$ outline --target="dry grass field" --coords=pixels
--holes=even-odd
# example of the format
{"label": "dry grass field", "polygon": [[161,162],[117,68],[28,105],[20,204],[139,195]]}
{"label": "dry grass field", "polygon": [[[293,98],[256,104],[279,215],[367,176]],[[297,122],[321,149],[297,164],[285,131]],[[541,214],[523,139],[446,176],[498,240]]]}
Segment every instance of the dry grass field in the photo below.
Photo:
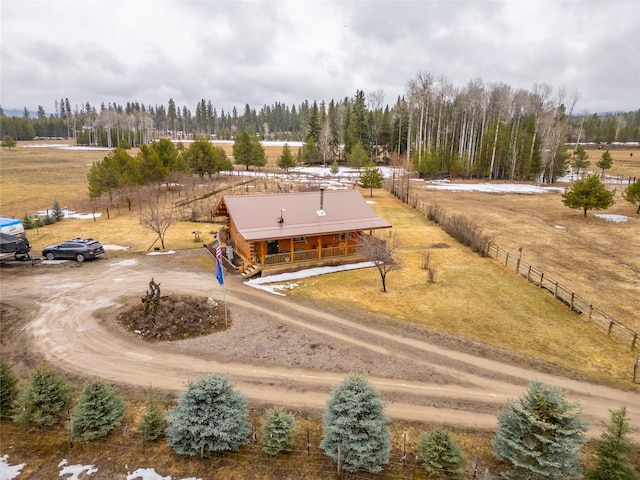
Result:
{"label": "dry grass field", "polygon": [[[578,370],[592,377],[627,385],[633,359],[632,353],[584,322],[545,291],[539,291],[495,261],[481,258],[456,242],[419,213],[382,190],[374,192],[374,209],[394,225],[402,240],[401,258],[405,268],[388,276],[388,295],[380,294],[380,277],[371,269],[309,279],[291,293],[314,301],[370,310],[396,320],[414,322]],[[638,294],[640,259],[637,247],[640,231],[637,218],[621,224],[606,222],[591,215],[585,220],[578,211],[568,209],[562,205],[559,193],[528,195],[443,192],[425,189],[423,183],[413,182],[411,191],[425,202],[440,205],[448,214],[461,213],[492,235],[499,246],[513,252],[523,247],[523,257],[627,325],[640,329]],[[86,204],[86,174],[94,161],[100,160],[109,152],[27,148],[20,146],[3,152],[0,167],[0,215],[21,217],[26,213],[50,207],[57,198],[61,206],[80,211]],[[91,236],[107,244],[126,246],[134,253],[149,250],[155,239],[155,234],[140,224],[139,213],[121,206],[110,208],[110,219],[101,209],[102,216],[95,221],[69,219],[28,233],[35,255],[46,245],[75,236]],[[210,242],[218,225],[177,221],[167,232],[166,249],[199,248],[202,243],[194,241],[193,230],[201,231],[201,242]],[[422,256],[427,250],[437,270],[437,283],[428,283],[426,271],[421,268]],[[634,207],[620,200],[609,212],[633,215]],[[640,154],[631,162],[625,162],[624,168],[631,172],[636,169]],[[624,152],[614,152],[614,173],[619,161]],[[267,152],[273,162],[279,152]]]}
{"label": "dry grass field", "polygon": [[[412,192],[427,204],[438,205],[449,215],[464,215],[493,237],[495,244],[517,256],[519,247],[523,249],[522,258],[592,303],[635,331],[640,331],[640,219],[635,212],[637,207],[625,201],[620,194],[627,184],[607,186],[616,189],[615,205],[605,211],[589,211],[586,220],[580,210],[572,210],[563,205],[560,192],[533,194],[458,192],[429,189],[425,183],[412,182]],[[609,173],[640,177],[640,149],[630,150],[612,150],[613,166]],[[627,216],[629,221],[618,223],[596,217],[595,212]],[[593,165],[602,151],[588,151]],[[557,183],[555,187],[566,187],[570,185]]]}
{"label": "dry grass field", "polygon": [[[388,273],[386,294],[382,293],[378,271],[367,269],[303,279],[288,295],[349,315],[350,310],[367,311],[387,321],[404,325],[409,336],[413,328],[431,328],[520,354],[523,358],[536,359],[577,372],[582,376],[629,389],[640,388],[629,381],[635,357],[629,348],[606,336],[544,290],[540,290],[493,259],[482,258],[454,240],[422,215],[383,190],[375,190],[372,207],[393,225],[401,240],[399,255],[404,269]],[[611,223],[564,207],[557,192],[538,195],[492,194],[427,190],[424,183],[413,181],[411,195],[419,195],[423,202],[440,206],[448,214],[463,214],[492,235],[499,246],[514,253],[522,246],[523,257],[621,321],[640,330],[640,222],[633,207],[620,199],[608,212],[634,217],[624,224]],[[163,442],[143,445],[136,434],[117,432],[102,440],[69,446],[63,426],[46,432],[25,430],[17,424],[5,422],[2,429],[17,439],[11,463],[29,461],[25,478],[54,477],[59,470],[52,458],[73,458],[75,462],[102,465],[97,478],[113,478],[126,465],[134,465],[142,458],[164,475],[183,476],[216,472],[216,478],[323,478],[335,467],[317,450],[307,457],[305,427],[309,427],[315,445],[322,431],[318,418],[299,415],[295,452],[274,461],[248,444],[236,455],[222,455],[206,460],[169,454]],[[19,217],[52,206],[55,199],[72,210],[85,211],[87,192],[86,175],[93,161],[101,160],[108,151],[76,151],[19,147],[1,151],[0,163],[0,215]],[[98,220],[68,220],[27,233],[37,256],[45,245],[78,235],[96,237],[106,244],[127,246],[136,255],[149,249],[156,235],[141,225],[138,211],[112,206],[108,220],[103,207]],[[419,432],[428,430],[425,426],[393,421],[394,458],[383,478],[427,478],[420,470],[399,464],[402,434],[408,432],[408,451],[414,451]],[[203,243],[211,241],[218,225],[178,221],[169,230],[166,241],[167,250],[200,247],[191,232],[201,230]],[[482,432],[454,431],[454,436],[470,459],[479,458],[484,465],[497,468],[491,452],[490,436]],[[640,152],[613,151],[615,174],[640,175]],[[137,423],[144,399],[137,392],[130,395],[127,421],[132,425]],[[431,263],[437,270],[437,281],[429,284],[426,271],[421,268],[424,252],[429,252]],[[279,150],[266,151],[273,164]],[[599,154],[590,154],[593,163]]]}

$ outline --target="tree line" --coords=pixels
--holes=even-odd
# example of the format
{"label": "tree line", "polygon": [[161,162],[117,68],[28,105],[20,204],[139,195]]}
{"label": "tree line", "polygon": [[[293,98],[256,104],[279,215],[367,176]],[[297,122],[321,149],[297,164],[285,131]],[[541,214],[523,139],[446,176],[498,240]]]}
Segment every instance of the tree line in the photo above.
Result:
{"label": "tree line", "polygon": [[[224,374],[210,373],[191,381],[165,414],[155,394],[151,391],[136,428],[146,443],[163,439],[177,454],[205,458],[220,452],[236,452],[253,437],[270,457],[292,451],[295,443],[296,415],[280,407],[269,408],[263,413],[259,435],[249,420],[248,402]],[[492,441],[495,456],[503,463],[503,477],[515,479],[575,479],[583,477],[581,449],[586,440],[587,424],[581,417],[581,405],[567,400],[562,390],[534,380],[520,398],[508,400],[504,409],[497,414],[497,429]],[[39,366],[20,387],[8,364],[0,360],[0,418],[45,428],[53,427],[64,420],[71,440],[89,441],[106,436],[121,425],[126,411],[126,402],[111,385],[98,378],[86,382],[75,402],[71,387],[64,376],[46,365]],[[364,375],[348,374],[330,393],[322,419],[323,436],[319,446],[336,464],[338,471],[380,473],[389,462],[392,448],[389,424],[380,395]],[[640,475],[629,460],[638,447],[629,438],[630,429],[625,406],[611,412],[611,420],[601,437],[594,444],[594,454],[585,473],[590,480],[636,480]],[[420,434],[415,458],[431,478],[465,479],[467,457],[448,430],[441,426]]]}
{"label": "tree line", "polygon": [[424,175],[475,176],[492,179],[543,179],[551,183],[565,172],[569,156],[566,143],[640,141],[640,111],[600,115],[576,114],[574,110],[580,95],[561,88],[556,91],[548,84],[535,84],[531,90],[517,89],[503,83],[486,83],[476,78],[463,86],[456,86],[447,77],[419,71],[407,84],[406,92],[389,105],[382,90],[366,93],[359,89],[353,97],[328,101],[307,101],[290,106],[277,102],[257,110],[247,104],[241,114],[235,107],[230,111],[218,110],[210,100],[203,99],[196,104],[194,113],[186,106],[180,107],[170,98],[166,106],[129,102],[125,105],[103,103],[98,107],[88,103],[72,108],[68,97],[54,101],[54,112],[48,115],[40,105],[35,118],[25,107],[22,117],[7,117],[0,110],[0,130],[15,139],[24,140],[40,137],[63,137],[75,139],[77,143],[112,148],[125,143],[136,147],[162,138],[179,139],[213,138],[231,141],[243,132],[262,140],[303,141],[309,163],[329,163],[346,160],[356,145],[361,145],[368,157],[380,161],[403,160]]}

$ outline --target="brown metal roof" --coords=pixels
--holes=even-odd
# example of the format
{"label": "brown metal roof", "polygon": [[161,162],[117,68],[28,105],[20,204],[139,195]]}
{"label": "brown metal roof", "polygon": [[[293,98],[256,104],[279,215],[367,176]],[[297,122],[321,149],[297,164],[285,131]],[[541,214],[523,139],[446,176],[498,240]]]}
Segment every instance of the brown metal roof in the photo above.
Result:
{"label": "brown metal roof", "polygon": [[[324,191],[321,197],[320,191],[278,194],[223,196],[223,202],[227,208],[228,212],[240,234],[248,241],[264,240],[341,232],[386,228],[392,228],[391,224],[379,218],[357,190],[339,190],[335,191]],[[322,213],[319,213],[322,201]],[[278,222],[282,215],[282,223]]]}

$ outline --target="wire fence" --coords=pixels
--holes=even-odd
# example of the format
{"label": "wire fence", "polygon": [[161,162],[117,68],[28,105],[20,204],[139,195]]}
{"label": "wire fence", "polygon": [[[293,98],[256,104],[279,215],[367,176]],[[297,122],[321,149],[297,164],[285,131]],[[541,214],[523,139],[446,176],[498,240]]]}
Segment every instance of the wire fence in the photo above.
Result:
{"label": "wire fence", "polygon": [[[558,300],[564,303],[570,310],[583,316],[588,322],[593,324],[605,334],[628,346],[636,353],[640,354],[640,342],[638,338],[638,333],[578,295],[568,287],[548,276],[544,272],[522,259],[521,252],[515,255],[490,242],[481,254],[495,259],[504,263],[505,267],[510,268],[533,284],[550,292]],[[408,189],[408,180],[404,181],[400,180],[396,183],[386,183],[385,188],[401,200],[427,216],[430,206],[424,202],[420,201],[417,195],[410,195]],[[398,189],[397,184],[407,187]]]}
{"label": "wire fence", "polygon": [[[236,451],[212,453],[204,456],[176,455],[164,437],[150,442],[144,442],[141,433],[127,424],[106,436],[87,441],[71,440],[63,426],[43,429],[13,422],[2,422],[2,428],[10,449],[9,461],[25,455],[40,461],[26,462],[27,469],[32,471],[47,457],[55,457],[55,464],[63,457],[71,464],[77,463],[77,458],[92,458],[91,467],[104,472],[124,474],[140,468],[154,468],[158,475],[166,475],[166,462],[162,460],[170,457],[173,469],[188,475],[197,475],[205,480],[216,478],[259,478],[265,480],[280,480],[284,478],[300,480],[322,479],[363,480],[427,479],[431,478],[417,456],[416,438],[411,445],[402,442],[402,436],[393,442],[387,464],[382,465],[381,473],[372,474],[362,471],[350,472],[344,471],[344,464],[329,457],[319,445],[322,435],[317,429],[298,428],[295,443],[291,449],[272,456],[264,453],[260,440],[260,432],[255,430],[246,443]],[[464,463],[464,479],[497,480],[496,466],[474,455]]]}

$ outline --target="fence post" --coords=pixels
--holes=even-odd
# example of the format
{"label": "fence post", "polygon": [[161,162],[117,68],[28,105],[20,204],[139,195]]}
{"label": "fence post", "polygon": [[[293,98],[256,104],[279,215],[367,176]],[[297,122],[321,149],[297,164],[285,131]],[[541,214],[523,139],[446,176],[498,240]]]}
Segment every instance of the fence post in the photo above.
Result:
{"label": "fence post", "polygon": [[591,303],[589,306],[589,315],[588,317],[589,323],[592,319],[593,306]]}
{"label": "fence post", "polygon": [[638,335],[637,332],[634,332],[633,341],[632,339],[631,346],[632,351],[635,347]]}
{"label": "fence post", "polygon": [[543,286],[544,273],[542,271],[540,277],[540,282],[539,287],[542,288]]}
{"label": "fence post", "polygon": [[506,253],[505,264],[505,268],[508,264],[509,256],[509,252]]}
{"label": "fence post", "polygon": [[614,322],[610,319],[609,318],[610,323],[609,324],[607,335],[608,336],[610,336]]}
{"label": "fence post", "polygon": [[556,280],[555,285],[554,294],[554,298],[558,298],[558,283]]}
{"label": "fence post", "polygon": [[574,303],[575,293],[573,292],[571,293],[570,310],[573,310],[574,308]]}

